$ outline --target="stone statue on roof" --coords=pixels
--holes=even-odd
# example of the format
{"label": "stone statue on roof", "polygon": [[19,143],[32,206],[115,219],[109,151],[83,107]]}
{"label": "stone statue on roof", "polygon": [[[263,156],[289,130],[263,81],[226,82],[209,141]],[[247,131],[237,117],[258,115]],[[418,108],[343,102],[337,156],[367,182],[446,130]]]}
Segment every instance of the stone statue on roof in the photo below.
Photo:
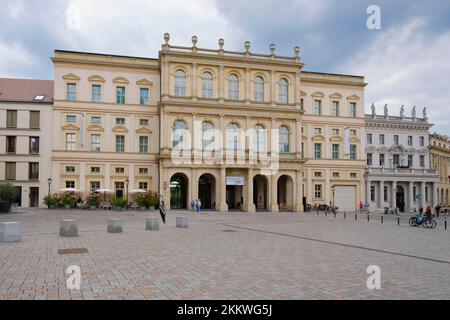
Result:
{"label": "stone statue on roof", "polygon": [[372,117],[375,117],[376,115],[376,108],[373,102],[371,106],[372,113]]}
{"label": "stone statue on roof", "polygon": [[388,115],[388,106],[389,105],[385,104],[384,109],[384,115],[387,119]]}
{"label": "stone statue on roof", "polygon": [[404,117],[404,114],[405,108],[403,104],[400,110],[400,116],[403,120]]}
{"label": "stone statue on roof", "polygon": [[427,114],[427,110],[426,106],[423,110],[423,119],[426,119],[424,120],[428,119]]}
{"label": "stone statue on roof", "polygon": [[416,119],[416,106],[414,106],[411,113],[411,117],[414,119]]}

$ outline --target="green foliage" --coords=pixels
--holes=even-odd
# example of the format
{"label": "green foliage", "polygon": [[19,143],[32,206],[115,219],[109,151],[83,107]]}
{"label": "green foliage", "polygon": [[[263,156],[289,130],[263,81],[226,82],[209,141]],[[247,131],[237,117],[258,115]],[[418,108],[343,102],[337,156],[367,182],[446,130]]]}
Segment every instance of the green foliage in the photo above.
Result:
{"label": "green foliage", "polygon": [[111,198],[111,203],[113,207],[118,208],[125,208],[127,203],[126,204],[126,199],[122,198],[114,197]]}
{"label": "green foliage", "polygon": [[14,202],[15,198],[15,189],[13,185],[9,183],[1,183],[0,186],[0,204],[4,204],[8,205]]}
{"label": "green foliage", "polygon": [[76,195],[70,192],[66,192],[61,196],[60,200],[64,206],[71,206],[71,207],[75,206],[75,204],[77,200]]}
{"label": "green foliage", "polygon": [[87,203],[89,207],[98,207],[100,204],[101,200],[99,195],[90,195],[87,199]]}
{"label": "green foliage", "polygon": [[148,193],[144,193],[138,194],[136,196],[136,201],[139,206],[139,207],[144,208],[157,207],[159,204],[160,199],[158,193],[154,192],[146,192]]}
{"label": "green foliage", "polygon": [[50,207],[51,206],[56,206],[59,202],[60,200],[57,194],[53,194],[55,195],[46,196],[43,200],[43,202],[46,206]]}

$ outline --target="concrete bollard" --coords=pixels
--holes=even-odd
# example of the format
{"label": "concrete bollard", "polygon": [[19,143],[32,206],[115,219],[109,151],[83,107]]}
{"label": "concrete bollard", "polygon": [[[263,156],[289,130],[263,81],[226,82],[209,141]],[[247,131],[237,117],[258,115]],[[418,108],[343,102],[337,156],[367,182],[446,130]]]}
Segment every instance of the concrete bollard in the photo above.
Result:
{"label": "concrete bollard", "polygon": [[107,226],[107,232],[110,233],[122,233],[123,231],[123,220],[118,218],[111,218],[113,219],[108,219]]}
{"label": "concrete bollard", "polygon": [[176,227],[179,228],[188,228],[188,217],[177,217],[176,220]]}
{"label": "concrete bollard", "polygon": [[6,243],[19,242],[21,241],[21,223],[15,222],[4,222],[0,223],[0,242]]}
{"label": "concrete bollard", "polygon": [[60,231],[59,233],[61,237],[78,237],[78,229],[77,220],[69,219],[67,220],[61,220],[60,223]]}
{"label": "concrete bollard", "polygon": [[159,230],[159,219],[155,217],[148,217],[150,218],[146,218],[146,230],[151,231],[155,231]]}

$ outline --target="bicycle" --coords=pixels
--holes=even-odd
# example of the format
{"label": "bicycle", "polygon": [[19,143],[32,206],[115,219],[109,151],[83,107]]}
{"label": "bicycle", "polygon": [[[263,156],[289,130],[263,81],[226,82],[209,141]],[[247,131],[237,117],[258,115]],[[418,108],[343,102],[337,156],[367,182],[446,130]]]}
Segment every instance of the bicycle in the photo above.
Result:
{"label": "bicycle", "polygon": [[436,228],[437,224],[435,220],[432,217],[424,215],[425,216],[420,217],[416,216],[410,218],[409,223],[410,226],[413,227],[423,226],[423,227],[432,229]]}

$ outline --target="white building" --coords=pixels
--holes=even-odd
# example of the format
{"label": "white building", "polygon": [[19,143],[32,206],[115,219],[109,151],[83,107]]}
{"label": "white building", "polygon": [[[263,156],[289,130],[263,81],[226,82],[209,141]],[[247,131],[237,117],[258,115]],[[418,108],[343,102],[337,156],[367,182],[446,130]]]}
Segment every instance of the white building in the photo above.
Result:
{"label": "white building", "polygon": [[408,211],[415,207],[424,206],[428,204],[435,205],[437,201],[437,189],[438,175],[436,170],[430,170],[429,151],[429,130],[433,125],[428,120],[425,108],[421,118],[417,118],[415,106],[412,110],[410,118],[405,116],[404,107],[401,108],[400,116],[392,116],[388,114],[388,107],[385,106],[384,115],[377,115],[374,104],[372,107],[372,114],[366,115],[366,149],[367,157],[366,190],[366,202],[370,204],[372,209],[388,207],[396,207],[403,211]]}

